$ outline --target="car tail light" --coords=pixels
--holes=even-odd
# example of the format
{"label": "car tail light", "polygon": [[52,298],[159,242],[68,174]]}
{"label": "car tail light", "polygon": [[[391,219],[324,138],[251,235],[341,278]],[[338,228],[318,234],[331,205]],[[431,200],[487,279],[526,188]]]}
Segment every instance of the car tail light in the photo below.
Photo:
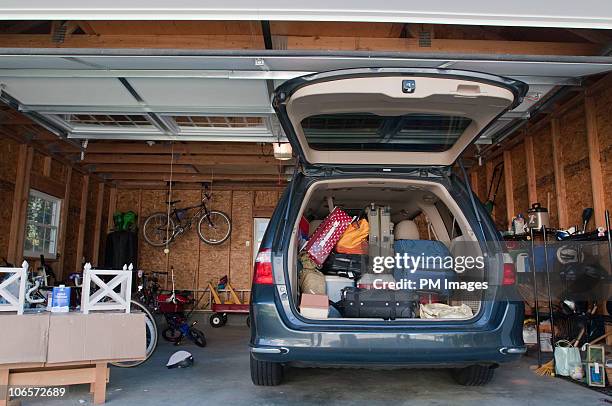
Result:
{"label": "car tail light", "polygon": [[255,260],[253,282],[253,284],[266,285],[273,285],[273,278],[271,256],[271,250],[268,248],[261,248],[258,253]]}
{"label": "car tail light", "polygon": [[514,264],[509,254],[504,254],[503,272],[502,285],[514,285],[516,282],[516,273]]}

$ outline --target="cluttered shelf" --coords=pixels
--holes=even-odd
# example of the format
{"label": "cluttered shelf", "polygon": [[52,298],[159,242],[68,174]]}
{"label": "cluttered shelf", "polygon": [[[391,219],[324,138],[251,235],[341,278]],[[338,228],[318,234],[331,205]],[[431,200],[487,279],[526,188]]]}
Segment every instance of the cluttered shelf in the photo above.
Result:
{"label": "cluttered shelf", "polygon": [[[589,231],[588,225],[593,215],[593,208],[584,209],[582,216],[582,227],[575,226],[567,230],[550,228],[546,209],[534,204],[525,220],[520,214],[513,220],[511,230],[502,233],[509,253],[514,261],[517,273],[516,292],[526,305],[523,333],[524,342],[536,351],[538,367],[535,371],[542,375],[553,375],[571,379],[578,383],[595,388],[605,390],[612,377],[612,349],[606,345],[612,337],[612,302],[608,301],[612,264],[612,241],[610,233],[610,213],[605,211],[605,226]],[[550,354],[551,360],[543,363],[546,354]]]}

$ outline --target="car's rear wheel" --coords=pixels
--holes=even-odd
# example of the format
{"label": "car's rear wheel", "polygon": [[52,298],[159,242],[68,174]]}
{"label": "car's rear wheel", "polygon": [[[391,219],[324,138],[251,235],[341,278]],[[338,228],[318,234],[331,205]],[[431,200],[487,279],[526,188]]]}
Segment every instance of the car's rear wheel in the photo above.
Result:
{"label": "car's rear wheel", "polygon": [[476,365],[466,367],[452,370],[453,377],[458,384],[465,386],[480,386],[488,384],[492,379],[494,375],[494,367],[490,366]]}
{"label": "car's rear wheel", "polygon": [[272,362],[262,361],[255,359],[251,353],[250,355],[250,363],[251,377],[253,384],[260,386],[275,386],[281,384],[283,377],[283,368],[281,364]]}

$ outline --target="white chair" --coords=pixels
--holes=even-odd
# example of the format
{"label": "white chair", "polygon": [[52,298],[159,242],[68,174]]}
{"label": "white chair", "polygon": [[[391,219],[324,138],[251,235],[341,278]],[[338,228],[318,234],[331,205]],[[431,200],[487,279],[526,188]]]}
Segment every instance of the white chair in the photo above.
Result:
{"label": "white chair", "polygon": [[[123,270],[111,270],[91,269],[91,263],[86,263],[84,267],[83,275],[81,309],[85,315],[92,311],[120,310],[130,314],[131,289],[133,264],[123,266]],[[99,276],[114,276],[107,282],[103,281]],[[91,293],[91,288],[96,285],[98,288],[95,292]],[[114,291],[117,286],[119,286],[119,292]],[[105,297],[108,300],[101,302]]]}
{"label": "white chair", "polygon": [[[21,268],[0,267],[0,274],[13,274],[5,279],[0,283],[0,296],[6,303],[0,303],[0,311],[16,311],[19,315],[23,314],[25,299],[28,265],[27,261],[23,261]],[[16,297],[13,293],[18,292]],[[10,291],[9,288],[13,288]]]}

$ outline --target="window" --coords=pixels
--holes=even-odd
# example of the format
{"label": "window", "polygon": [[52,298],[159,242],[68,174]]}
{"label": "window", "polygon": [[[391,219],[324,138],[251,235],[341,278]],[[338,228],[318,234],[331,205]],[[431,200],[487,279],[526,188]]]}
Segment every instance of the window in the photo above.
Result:
{"label": "window", "polygon": [[35,257],[42,255],[49,258],[56,258],[57,243],[61,200],[57,198],[35,190],[30,191],[28,204],[24,248],[24,256]]}
{"label": "window", "polygon": [[409,114],[397,116],[382,116],[366,113],[343,113],[308,117],[301,122],[303,132],[311,148],[318,150],[336,150],[357,151],[362,150],[436,152],[446,151],[454,144],[472,122],[469,118],[458,116],[452,116],[433,114]]}

